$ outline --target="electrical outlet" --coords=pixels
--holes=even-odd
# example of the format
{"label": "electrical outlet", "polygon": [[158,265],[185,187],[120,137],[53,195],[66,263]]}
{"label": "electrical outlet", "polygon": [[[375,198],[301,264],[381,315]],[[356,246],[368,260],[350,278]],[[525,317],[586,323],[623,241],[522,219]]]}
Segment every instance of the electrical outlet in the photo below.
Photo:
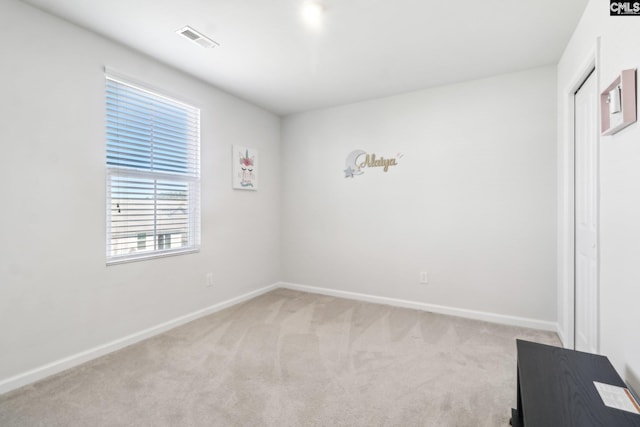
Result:
{"label": "electrical outlet", "polygon": [[427,284],[428,282],[428,273],[426,272],[420,272],[419,275],[419,283],[422,284]]}
{"label": "electrical outlet", "polygon": [[213,287],[214,283],[213,273],[207,273],[206,276],[206,287]]}

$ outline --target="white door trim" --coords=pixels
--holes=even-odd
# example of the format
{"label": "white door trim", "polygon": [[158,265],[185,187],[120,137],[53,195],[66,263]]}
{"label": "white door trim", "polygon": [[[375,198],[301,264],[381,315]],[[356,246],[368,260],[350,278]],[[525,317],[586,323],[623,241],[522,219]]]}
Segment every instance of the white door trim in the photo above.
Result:
{"label": "white door trim", "polygon": [[564,346],[568,348],[575,348],[575,276],[574,272],[575,260],[575,213],[574,209],[575,197],[574,191],[575,185],[575,162],[574,97],[576,92],[593,70],[597,89],[600,88],[599,59],[600,41],[597,37],[595,46],[589,53],[570,81],[568,85],[561,89],[561,95],[565,114],[563,119],[565,132],[560,137],[558,156],[558,248],[558,333]]}

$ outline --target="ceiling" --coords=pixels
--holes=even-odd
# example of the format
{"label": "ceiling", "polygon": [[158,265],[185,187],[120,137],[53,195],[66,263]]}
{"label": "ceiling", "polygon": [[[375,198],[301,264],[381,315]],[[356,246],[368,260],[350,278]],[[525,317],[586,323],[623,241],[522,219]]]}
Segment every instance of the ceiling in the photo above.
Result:
{"label": "ceiling", "polygon": [[[559,59],[589,0],[460,0],[456,1],[414,0],[324,0],[323,28],[310,28],[301,18],[301,0],[24,0],[28,3],[143,52],[226,91],[281,115],[343,104],[556,63]],[[218,42],[220,47],[205,49],[179,36],[174,31],[188,25]]]}

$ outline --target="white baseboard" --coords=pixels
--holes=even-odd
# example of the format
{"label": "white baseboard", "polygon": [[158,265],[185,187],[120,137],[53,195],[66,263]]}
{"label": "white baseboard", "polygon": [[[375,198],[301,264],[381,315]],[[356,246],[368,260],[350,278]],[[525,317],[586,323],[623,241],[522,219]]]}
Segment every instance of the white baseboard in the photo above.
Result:
{"label": "white baseboard", "polygon": [[568,344],[566,337],[565,330],[561,327],[559,323],[557,325],[556,332],[564,348],[571,348]]}
{"label": "white baseboard", "polygon": [[26,372],[0,381],[0,395],[45,378],[112,352],[167,331],[176,327],[240,303],[256,297],[277,288],[279,284],[274,284],[213,305],[208,307],[188,314],[110,342],[36,368]]}
{"label": "white baseboard", "polygon": [[0,381],[0,395],[66,370],[172,329],[176,327],[248,300],[278,288],[282,288],[349,299],[394,306],[414,309],[496,323],[529,328],[556,332],[562,338],[562,334],[557,323],[527,318],[517,317],[418,302],[338,290],[283,282],[279,282],[262,288],[216,304],[110,342],[67,357]]}
{"label": "white baseboard", "polygon": [[541,330],[556,332],[559,330],[556,322],[544,321],[535,319],[504,315],[458,308],[425,303],[358,293],[338,290],[283,282],[279,282],[277,287],[337,297],[381,304],[414,309],[431,312],[490,322],[495,323]]}

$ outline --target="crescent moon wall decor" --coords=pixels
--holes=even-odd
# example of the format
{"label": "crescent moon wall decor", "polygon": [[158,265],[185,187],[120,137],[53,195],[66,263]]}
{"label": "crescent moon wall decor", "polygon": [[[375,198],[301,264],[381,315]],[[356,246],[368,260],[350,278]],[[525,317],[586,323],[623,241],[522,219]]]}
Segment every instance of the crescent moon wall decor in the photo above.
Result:
{"label": "crescent moon wall decor", "polygon": [[358,165],[358,158],[364,154],[366,154],[366,152],[362,150],[358,149],[353,151],[347,156],[345,164],[346,169],[344,171],[345,173],[345,177],[349,177],[353,178],[355,175],[359,175],[363,173],[360,169]]}

